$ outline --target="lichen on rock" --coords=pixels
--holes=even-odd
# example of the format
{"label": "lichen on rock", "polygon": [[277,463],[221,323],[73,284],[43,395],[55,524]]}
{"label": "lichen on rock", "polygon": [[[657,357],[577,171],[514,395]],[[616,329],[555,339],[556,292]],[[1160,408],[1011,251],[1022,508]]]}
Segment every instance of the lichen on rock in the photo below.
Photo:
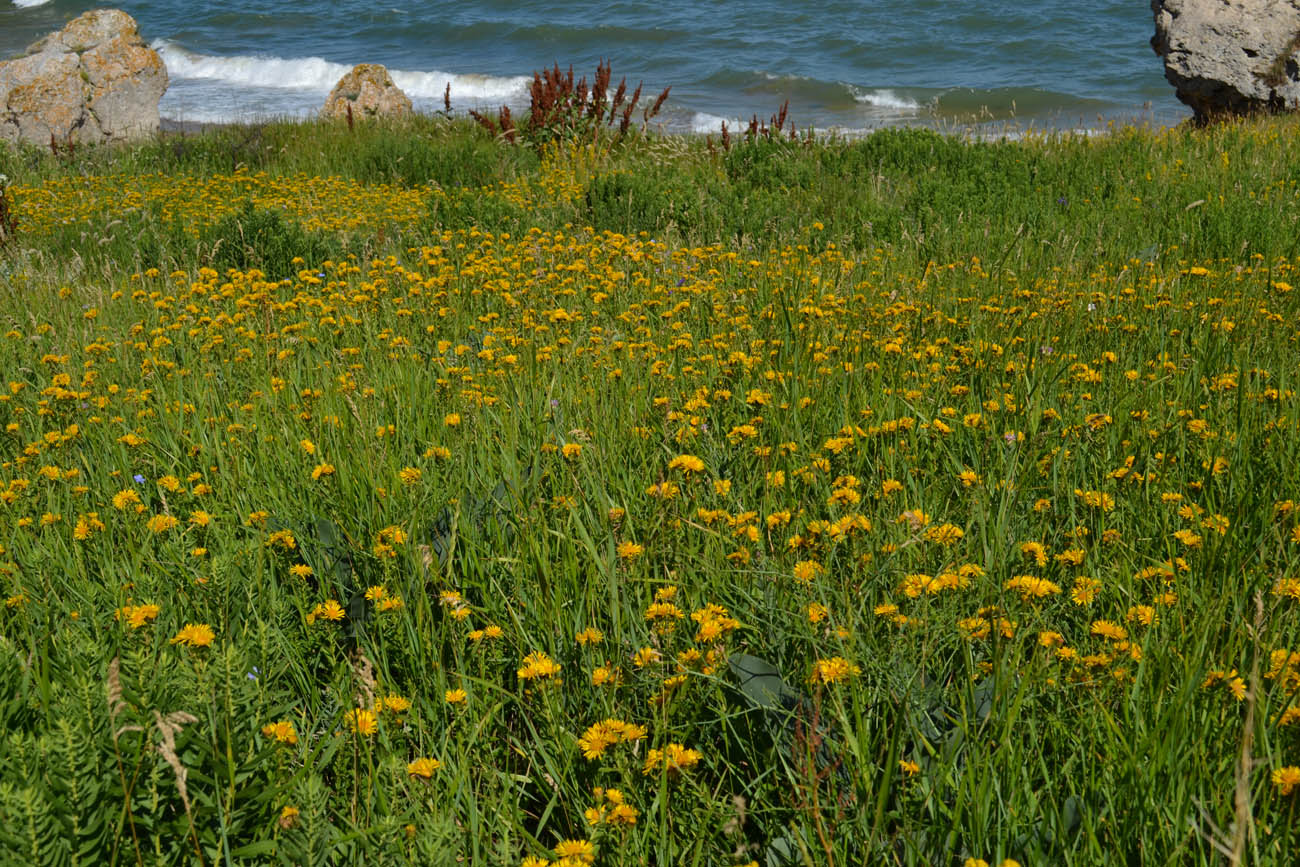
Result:
{"label": "lichen on rock", "polygon": [[25,141],[40,145],[88,144],[137,138],[153,134],[160,128],[159,102],[168,84],[168,75],[160,56],[142,41],[135,20],[122,11],[109,9],[86,12],[61,29],[30,46],[25,55],[0,64],[0,141]]}
{"label": "lichen on rock", "polygon": [[349,116],[356,120],[381,117],[392,118],[402,118],[412,115],[412,102],[401,89],[397,87],[387,69],[383,65],[366,63],[355,66],[342,77],[331,91],[321,111],[322,118],[343,119]]}

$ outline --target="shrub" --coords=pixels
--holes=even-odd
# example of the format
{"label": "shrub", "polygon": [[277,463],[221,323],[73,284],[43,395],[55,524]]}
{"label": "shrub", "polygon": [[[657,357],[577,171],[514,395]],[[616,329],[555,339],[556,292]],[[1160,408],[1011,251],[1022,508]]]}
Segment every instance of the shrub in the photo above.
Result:
{"label": "shrub", "polygon": [[258,268],[272,281],[292,277],[297,270],[292,261],[299,256],[309,262],[316,263],[340,256],[341,246],[338,241],[321,234],[307,231],[297,224],[286,220],[279,212],[260,209],[247,205],[240,213],[228,215],[204,230],[201,236],[213,266],[220,272],[232,268],[243,270]]}
{"label": "shrub", "polygon": [[[642,84],[628,97],[625,77],[610,97],[611,67],[607,61],[598,65],[593,81],[590,87],[585,76],[575,84],[573,67],[563,74],[557,64],[534,75],[530,91],[530,104],[528,116],[517,126],[508,106],[501,107],[496,120],[474,111],[469,113],[494,136],[501,136],[513,144],[521,140],[535,147],[556,141],[595,141],[600,137],[602,129],[611,128],[618,121],[616,136],[620,140],[630,131],[633,116],[641,96]],[[672,89],[668,86],[642,113],[644,125],[657,115]]]}

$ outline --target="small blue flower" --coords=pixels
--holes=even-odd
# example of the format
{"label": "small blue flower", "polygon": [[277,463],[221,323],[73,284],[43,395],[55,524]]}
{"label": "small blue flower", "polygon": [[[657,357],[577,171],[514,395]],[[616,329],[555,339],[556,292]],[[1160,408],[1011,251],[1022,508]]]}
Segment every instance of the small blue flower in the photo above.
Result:
{"label": "small blue flower", "polygon": [[136,473],[133,477],[134,482],[138,484],[144,484],[146,480],[145,476]]}

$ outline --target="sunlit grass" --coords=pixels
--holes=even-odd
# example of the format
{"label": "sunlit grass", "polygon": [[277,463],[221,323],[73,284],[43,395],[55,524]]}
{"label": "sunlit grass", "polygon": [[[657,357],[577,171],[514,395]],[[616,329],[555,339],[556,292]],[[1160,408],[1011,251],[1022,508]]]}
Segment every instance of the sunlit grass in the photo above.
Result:
{"label": "sunlit grass", "polygon": [[[1095,204],[1020,179],[995,201],[1032,202],[1033,227],[978,199],[906,211],[893,239],[855,234],[822,175],[839,145],[781,154],[762,142],[712,156],[697,142],[674,170],[648,141],[620,150],[554,148],[501,181],[463,187],[263,167],[146,173],[138,151],[85,176],[49,164],[10,179],[20,233],[0,265],[0,534],[0,713],[7,731],[0,768],[0,844],[12,859],[90,862],[721,864],[1212,863],[1239,844],[1260,864],[1291,861],[1300,724],[1300,549],[1296,250],[1284,246],[1297,212],[1287,124],[998,146],[982,178],[1014,178],[1017,160],[1075,177],[1121,153],[1146,153],[1169,174]],[[883,189],[923,188],[938,157],[983,166],[984,146],[900,134]],[[791,203],[752,233],[683,177]],[[1177,160],[1189,152],[1227,154],[1179,181]],[[1159,226],[1137,201],[1155,193],[1179,204]],[[906,220],[957,215],[921,239]],[[761,183],[736,169],[774,160]],[[872,208],[903,201],[859,190]],[[1210,176],[1220,189],[1181,201]]]}

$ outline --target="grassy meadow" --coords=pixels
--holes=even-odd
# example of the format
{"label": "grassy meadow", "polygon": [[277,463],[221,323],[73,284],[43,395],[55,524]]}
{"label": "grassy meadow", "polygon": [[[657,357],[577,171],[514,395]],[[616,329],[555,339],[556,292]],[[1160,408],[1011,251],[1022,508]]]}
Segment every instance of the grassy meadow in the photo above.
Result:
{"label": "grassy meadow", "polygon": [[1300,291],[1300,122],[1275,118],[1216,127],[984,141],[891,129],[857,141],[736,133],[727,140],[559,130],[506,143],[468,120],[426,116],[402,126],[276,123],[166,136],[124,149],[0,150],[0,862],[32,864],[932,865],[1293,864],[1300,841]]}

